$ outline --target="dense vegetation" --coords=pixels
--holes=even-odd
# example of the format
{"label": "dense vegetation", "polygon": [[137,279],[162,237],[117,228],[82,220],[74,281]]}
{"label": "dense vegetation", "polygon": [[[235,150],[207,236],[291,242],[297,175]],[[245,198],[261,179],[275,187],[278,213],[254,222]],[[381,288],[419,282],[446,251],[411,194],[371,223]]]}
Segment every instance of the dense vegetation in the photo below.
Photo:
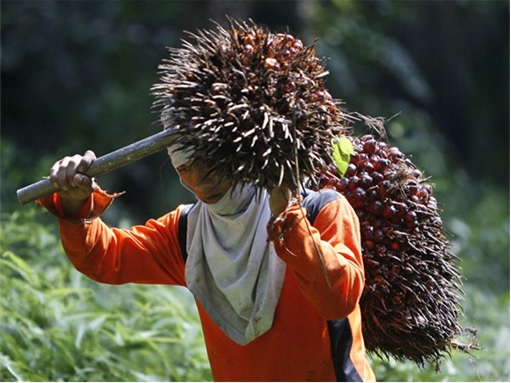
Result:
{"label": "dense vegetation", "polygon": [[[0,269],[0,381],[102,381],[211,380],[209,369],[193,300],[186,290],[164,286],[108,286],[91,282],[73,269],[60,248],[55,220],[37,206],[20,206],[15,199],[15,190],[47,174],[50,165],[61,156],[91,148],[100,155],[156,132],[148,88],[157,80],[156,66],[166,54],[164,47],[177,45],[185,30],[211,26],[210,18],[222,21],[224,14],[254,19],[275,29],[285,29],[311,43],[316,37],[318,53],[331,58],[327,63],[331,73],[327,84],[332,94],[345,100],[347,109],[388,118],[389,141],[411,156],[432,180],[454,251],[465,278],[464,325],[478,329],[481,349],[469,355],[454,351],[440,371],[370,356],[379,381],[509,381],[509,2],[502,1],[401,2],[397,1],[257,1],[229,2],[211,1],[132,1],[128,2],[2,1],[2,97]],[[104,216],[109,223],[123,227],[159,215],[191,197],[179,184],[164,154],[158,154],[99,180],[107,189],[129,191]]]}
{"label": "dense vegetation", "polygon": [[145,381],[176,380],[193,381],[210,379],[209,368],[192,298],[186,291],[162,286],[110,286],[95,284],[75,271],[65,259],[54,232],[54,228],[32,208],[20,214],[16,213],[2,220],[3,229],[8,235],[3,237],[1,244],[2,254],[0,259],[1,313],[0,381]]}
{"label": "dense vegetation", "polygon": [[[21,211],[2,215],[2,234],[0,247],[0,381],[209,381],[211,376],[193,300],[186,290],[164,286],[129,285],[111,286],[94,283],[77,272],[65,258],[56,235],[54,222],[37,208],[29,207]],[[471,281],[465,285],[466,300],[464,304],[466,316],[462,324],[478,328],[481,349],[469,355],[454,350],[451,359],[444,359],[440,373],[429,367],[420,369],[414,364],[381,359],[373,355],[373,367],[380,381],[507,381],[509,376],[509,295],[488,290]],[[471,236],[463,239],[466,245],[479,251],[489,244]],[[501,227],[487,227],[493,238],[505,237]]]}

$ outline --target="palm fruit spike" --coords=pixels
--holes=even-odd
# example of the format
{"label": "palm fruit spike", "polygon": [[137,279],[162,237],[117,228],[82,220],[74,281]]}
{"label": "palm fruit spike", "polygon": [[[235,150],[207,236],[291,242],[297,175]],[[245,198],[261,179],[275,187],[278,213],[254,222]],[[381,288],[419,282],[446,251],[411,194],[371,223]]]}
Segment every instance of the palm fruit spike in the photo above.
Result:
{"label": "palm fruit spike", "polygon": [[452,252],[445,234],[432,186],[412,162],[397,147],[391,147],[369,134],[360,138],[349,136],[353,149],[346,172],[341,176],[333,163],[319,174],[319,189],[324,187],[335,189],[344,195],[352,205],[359,217],[366,279],[365,288],[360,302],[364,339],[368,350],[384,356],[392,356],[399,360],[408,359],[421,366],[428,362],[438,368],[441,359],[453,348],[469,351],[474,344],[460,344],[455,338],[465,332],[458,323],[461,313],[462,277],[455,265],[456,257]]}
{"label": "palm fruit spike", "polygon": [[178,142],[182,148],[193,149],[193,160],[209,163],[220,176],[231,179],[234,184],[252,183],[257,187],[270,189],[275,186],[286,185],[296,192],[305,178],[315,179],[316,174],[330,162],[330,140],[344,131],[350,117],[338,108],[339,101],[333,99],[324,86],[324,78],[328,73],[320,59],[316,57],[313,45],[305,46],[302,41],[287,33],[272,33],[250,22],[230,20],[230,27],[226,30],[218,24],[216,30],[202,30],[192,35],[193,43],[185,41],[181,48],[169,48],[170,58],[163,61],[159,68],[161,72],[161,83],[153,85],[152,91],[156,98],[154,105],[160,109],[164,125],[177,128]]}

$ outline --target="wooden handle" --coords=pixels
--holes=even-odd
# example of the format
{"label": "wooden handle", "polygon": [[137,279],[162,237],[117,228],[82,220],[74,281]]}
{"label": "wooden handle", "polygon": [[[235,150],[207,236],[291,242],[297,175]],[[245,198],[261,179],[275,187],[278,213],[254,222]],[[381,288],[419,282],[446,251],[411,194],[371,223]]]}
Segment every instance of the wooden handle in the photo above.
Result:
{"label": "wooden handle", "polygon": [[[107,154],[96,159],[85,174],[91,177],[98,177],[162,150],[171,145],[176,137],[173,130],[169,129],[158,133]],[[51,182],[48,177],[18,190],[17,191],[17,198],[22,205],[35,200],[52,193],[59,191]]]}

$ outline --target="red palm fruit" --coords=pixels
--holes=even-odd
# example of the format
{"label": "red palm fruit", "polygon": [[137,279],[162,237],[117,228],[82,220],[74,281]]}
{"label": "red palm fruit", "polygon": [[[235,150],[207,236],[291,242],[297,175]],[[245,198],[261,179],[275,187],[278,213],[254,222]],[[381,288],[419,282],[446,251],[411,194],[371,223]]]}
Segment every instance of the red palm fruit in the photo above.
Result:
{"label": "red palm fruit", "polygon": [[365,140],[363,144],[363,151],[369,155],[371,155],[375,152],[376,148],[376,141],[374,138],[370,138],[370,139]]}
{"label": "red palm fruit", "polygon": [[385,218],[389,219],[393,219],[398,214],[398,210],[392,205],[386,205],[383,210],[382,213]]}
{"label": "red palm fruit", "polygon": [[380,182],[384,180],[384,175],[377,171],[374,171],[370,174],[373,180],[374,184],[378,184]]}
{"label": "red palm fruit", "polygon": [[331,169],[321,173],[335,180],[334,185],[349,185],[340,189],[354,208],[361,224],[362,252],[366,274],[366,285],[360,303],[362,314],[362,325],[367,349],[382,355],[411,360],[420,365],[429,362],[437,367],[444,356],[449,354],[451,348],[461,344],[455,337],[464,332],[458,321],[460,316],[461,274],[455,264],[456,259],[446,238],[431,184],[422,177],[422,173],[399,148],[391,147],[369,134],[360,138],[349,136],[355,151],[342,178]]}
{"label": "red palm fruit", "polygon": [[362,188],[367,189],[373,185],[373,180],[371,176],[366,172],[365,171],[361,173],[360,176],[359,184]]}

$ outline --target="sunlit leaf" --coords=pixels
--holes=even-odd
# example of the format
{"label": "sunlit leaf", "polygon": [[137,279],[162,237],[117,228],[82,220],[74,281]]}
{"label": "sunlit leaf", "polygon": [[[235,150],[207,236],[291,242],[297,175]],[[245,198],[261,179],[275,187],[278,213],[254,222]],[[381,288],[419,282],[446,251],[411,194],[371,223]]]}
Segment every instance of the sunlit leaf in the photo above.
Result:
{"label": "sunlit leaf", "polygon": [[350,140],[344,136],[343,136],[332,139],[332,148],[333,149],[332,156],[333,159],[339,174],[342,178],[348,167],[350,161],[350,157],[354,152],[353,146]]}

